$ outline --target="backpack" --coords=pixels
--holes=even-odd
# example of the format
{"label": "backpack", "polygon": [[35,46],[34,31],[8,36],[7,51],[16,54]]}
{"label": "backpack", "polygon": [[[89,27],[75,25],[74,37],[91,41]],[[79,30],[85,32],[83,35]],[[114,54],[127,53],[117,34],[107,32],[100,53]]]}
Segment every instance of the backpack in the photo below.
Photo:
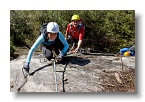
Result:
{"label": "backpack", "polygon": [[49,23],[46,23],[42,25],[40,29],[40,35],[43,34],[45,34],[47,31],[47,24]]}
{"label": "backpack", "polygon": [[43,36],[45,40],[45,42],[48,40],[46,35],[47,31],[47,24],[49,23],[46,23],[42,25],[39,31],[41,33],[39,35],[43,34]]}

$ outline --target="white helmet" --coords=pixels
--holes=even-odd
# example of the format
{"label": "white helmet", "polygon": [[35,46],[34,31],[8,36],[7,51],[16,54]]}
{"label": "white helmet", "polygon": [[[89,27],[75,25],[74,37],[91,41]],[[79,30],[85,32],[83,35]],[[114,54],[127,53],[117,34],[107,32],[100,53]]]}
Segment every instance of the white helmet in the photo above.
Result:
{"label": "white helmet", "polygon": [[51,22],[47,24],[47,32],[56,33],[60,32],[59,31],[59,27],[57,23],[55,22]]}

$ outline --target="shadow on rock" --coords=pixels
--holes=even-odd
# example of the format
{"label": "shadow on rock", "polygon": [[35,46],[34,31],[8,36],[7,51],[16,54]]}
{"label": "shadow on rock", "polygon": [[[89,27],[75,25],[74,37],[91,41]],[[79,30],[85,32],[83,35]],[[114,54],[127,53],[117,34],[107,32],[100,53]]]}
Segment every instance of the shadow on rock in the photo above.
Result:
{"label": "shadow on rock", "polygon": [[80,57],[72,56],[68,56],[64,58],[61,62],[61,64],[70,64],[68,63],[73,64],[75,64],[80,66],[84,66],[88,64],[89,62],[90,64],[90,60],[89,59],[85,59]]}
{"label": "shadow on rock", "polygon": [[30,74],[31,76],[35,74],[36,72],[45,68],[52,65],[53,64],[48,64],[46,65],[41,67],[37,69],[31,73]]}

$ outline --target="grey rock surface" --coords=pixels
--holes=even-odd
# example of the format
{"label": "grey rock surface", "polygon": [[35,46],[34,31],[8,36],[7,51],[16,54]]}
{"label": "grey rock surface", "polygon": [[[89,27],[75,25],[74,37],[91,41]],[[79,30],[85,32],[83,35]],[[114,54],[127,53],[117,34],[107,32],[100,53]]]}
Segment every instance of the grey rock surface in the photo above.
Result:
{"label": "grey rock surface", "polygon": [[[56,63],[57,74],[58,92],[101,92],[104,90],[102,76],[108,73],[109,72],[113,72],[115,73],[122,70],[121,57],[114,56],[110,56],[98,54],[82,54],[78,56],[74,55],[70,55],[64,58],[61,63]],[[42,57],[40,63],[40,56],[38,55],[33,55],[30,65],[30,75],[25,78],[24,77],[22,72],[22,68],[27,56],[28,55],[23,55],[15,59],[10,61],[10,91],[13,92],[56,92],[55,81],[54,73],[52,63],[49,61],[44,61]],[[123,66],[123,70],[135,69],[135,57],[122,57]]]}

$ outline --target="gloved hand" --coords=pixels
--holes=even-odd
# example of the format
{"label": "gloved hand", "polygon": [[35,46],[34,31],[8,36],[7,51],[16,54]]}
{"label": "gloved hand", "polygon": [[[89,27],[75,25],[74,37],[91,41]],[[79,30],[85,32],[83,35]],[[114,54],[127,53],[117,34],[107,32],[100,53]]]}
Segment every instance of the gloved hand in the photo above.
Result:
{"label": "gloved hand", "polygon": [[57,61],[62,61],[60,60],[64,57],[64,53],[60,52],[58,56],[57,57]]}
{"label": "gloved hand", "polygon": [[23,67],[29,74],[29,64],[30,63],[26,62]]}

